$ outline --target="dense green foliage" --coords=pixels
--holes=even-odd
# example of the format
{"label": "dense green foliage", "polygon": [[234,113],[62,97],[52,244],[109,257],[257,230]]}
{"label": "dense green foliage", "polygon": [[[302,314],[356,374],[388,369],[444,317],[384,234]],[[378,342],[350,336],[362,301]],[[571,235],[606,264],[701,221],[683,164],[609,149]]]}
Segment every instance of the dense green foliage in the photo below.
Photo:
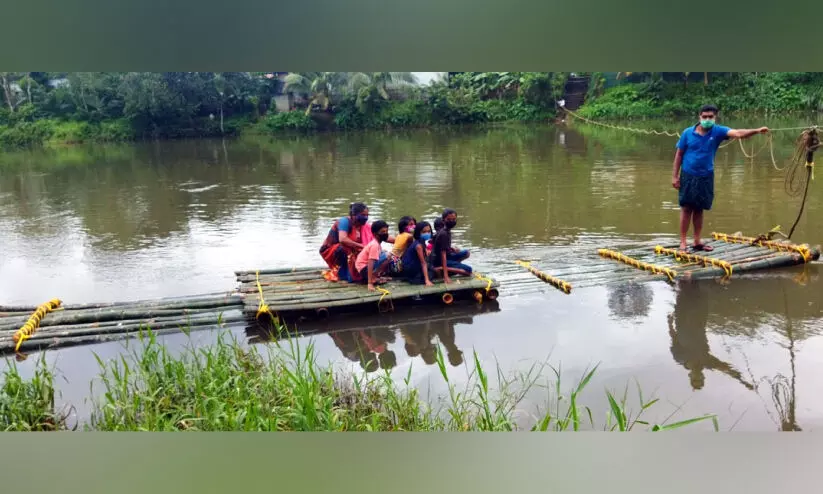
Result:
{"label": "dense green foliage", "polygon": [[823,73],[805,72],[779,72],[765,73],[741,72],[734,73],[633,73],[620,84],[607,89],[599,88],[600,96],[591,90],[589,100],[579,113],[589,118],[604,118],[623,119],[657,117],[675,117],[692,115],[704,104],[715,104],[725,113],[757,113],[776,114],[790,112],[814,112],[823,111]]}
{"label": "dense green foliage", "polygon": [[[318,72],[290,73],[281,78],[265,73],[238,72],[92,73],[0,72],[0,149],[45,144],[69,144],[87,141],[121,141],[152,138],[186,138],[236,135],[242,132],[260,133],[402,128],[491,123],[507,121],[546,121],[555,115],[555,102],[563,96],[568,73],[553,72],[460,72],[427,86],[419,86],[410,72]],[[725,113],[823,111],[823,73],[800,72],[758,73],[683,73],[581,73],[590,79],[587,102],[580,111],[585,117],[623,119],[690,115],[705,102],[716,103]],[[287,97],[289,111],[277,112],[276,97]]]}
{"label": "dense green foliage", "polygon": [[1,72],[2,104],[0,111],[0,147],[14,147],[48,143],[73,143],[92,140],[115,141],[150,138],[175,138],[232,135],[271,106],[271,98],[277,91],[279,82],[251,73],[170,72],[162,73],[17,73]]}
{"label": "dense green foliage", "polygon": [[[18,147],[49,143],[66,144],[88,141],[120,141],[151,138],[184,138],[235,135],[246,129],[259,133],[293,131],[374,129],[547,119],[554,115],[554,99],[562,92],[564,75],[547,73],[459,73],[450,81],[439,81],[430,86],[421,87],[410,73],[358,73],[336,72],[289,73],[283,80],[260,73],[169,72],[165,73],[16,73],[2,72],[0,82],[3,90],[0,111],[0,147]],[[295,111],[277,112],[274,97],[290,92]]]}
{"label": "dense green foliage", "polygon": [[[288,338],[274,342],[265,355],[220,336],[216,345],[198,348],[190,347],[175,355],[148,333],[130,353],[106,362],[98,358],[103,388],[96,398],[87,429],[109,431],[433,431],[517,431],[517,409],[543,373],[540,366],[508,380],[498,371],[500,389],[495,391],[476,354],[468,382],[459,388],[450,383],[443,354],[437,346],[435,361],[449,388],[442,407],[435,407],[421,399],[406,377],[405,387],[397,385],[388,373],[369,379],[318,365],[312,344]],[[13,364],[6,372],[0,394],[0,430],[51,430],[68,428],[67,413],[55,414],[53,375],[41,362],[35,375],[30,381],[22,378]],[[529,427],[533,431],[598,429],[591,411],[580,403],[580,396],[596,370],[587,370],[581,379],[567,394],[562,393],[557,369],[557,381],[550,393],[556,394]],[[638,388],[640,411],[634,415],[627,409],[628,397],[607,393],[609,408],[603,430],[628,431],[639,425],[655,430],[666,430],[706,420],[717,421],[710,415],[654,427],[640,418],[657,400],[645,401]],[[364,368],[377,368],[377,361],[364,362]]]}

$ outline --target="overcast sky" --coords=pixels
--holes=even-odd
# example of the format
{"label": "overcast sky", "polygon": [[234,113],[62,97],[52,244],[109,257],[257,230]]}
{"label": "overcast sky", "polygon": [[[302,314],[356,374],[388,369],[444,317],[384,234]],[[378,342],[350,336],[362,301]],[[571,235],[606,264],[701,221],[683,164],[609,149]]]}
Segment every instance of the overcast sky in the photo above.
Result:
{"label": "overcast sky", "polygon": [[418,79],[421,84],[425,85],[429,84],[433,80],[434,80],[439,72],[412,72]]}

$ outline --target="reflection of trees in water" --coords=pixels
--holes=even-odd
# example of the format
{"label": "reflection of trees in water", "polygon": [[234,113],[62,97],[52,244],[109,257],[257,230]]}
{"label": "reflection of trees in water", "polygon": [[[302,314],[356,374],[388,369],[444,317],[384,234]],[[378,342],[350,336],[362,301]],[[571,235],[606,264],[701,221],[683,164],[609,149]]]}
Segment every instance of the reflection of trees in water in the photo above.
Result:
{"label": "reflection of trees in water", "polygon": [[612,316],[619,319],[626,319],[643,318],[647,316],[654,298],[654,293],[650,286],[646,283],[629,282],[613,285],[611,285],[607,288],[608,292],[608,306]]}

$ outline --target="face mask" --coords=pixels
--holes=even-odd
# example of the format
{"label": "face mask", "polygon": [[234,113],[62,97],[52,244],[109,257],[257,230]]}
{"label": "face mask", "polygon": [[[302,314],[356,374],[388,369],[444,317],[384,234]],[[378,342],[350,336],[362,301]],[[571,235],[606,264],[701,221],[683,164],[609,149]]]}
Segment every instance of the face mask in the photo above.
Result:
{"label": "face mask", "polygon": [[376,236],[379,242],[386,242],[389,236],[387,233],[383,233]]}
{"label": "face mask", "polygon": [[355,217],[355,219],[356,221],[361,224],[366,224],[368,220],[368,215],[360,214]]}
{"label": "face mask", "polygon": [[406,227],[406,233],[413,233],[414,229],[415,229],[415,225],[411,225]]}
{"label": "face mask", "polygon": [[445,221],[445,227],[449,229],[453,229],[456,225],[457,224],[456,220],[447,220],[449,221]]}
{"label": "face mask", "polygon": [[424,233],[420,235],[421,240],[426,241],[430,240],[431,238],[431,233]]}
{"label": "face mask", "polygon": [[705,119],[703,120],[701,120],[700,125],[705,129],[710,129],[714,125],[714,121],[713,120]]}

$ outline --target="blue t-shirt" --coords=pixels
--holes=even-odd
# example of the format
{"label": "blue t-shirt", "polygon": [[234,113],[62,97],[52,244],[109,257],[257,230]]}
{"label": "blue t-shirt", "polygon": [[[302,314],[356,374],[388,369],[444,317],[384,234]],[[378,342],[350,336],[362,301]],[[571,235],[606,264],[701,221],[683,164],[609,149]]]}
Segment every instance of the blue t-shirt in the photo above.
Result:
{"label": "blue t-shirt", "polygon": [[728,139],[729,127],[715,124],[705,135],[698,134],[696,125],[684,130],[677,144],[677,148],[683,150],[682,170],[688,174],[701,177],[711,175],[714,171],[714,159],[718,148],[722,142]]}

